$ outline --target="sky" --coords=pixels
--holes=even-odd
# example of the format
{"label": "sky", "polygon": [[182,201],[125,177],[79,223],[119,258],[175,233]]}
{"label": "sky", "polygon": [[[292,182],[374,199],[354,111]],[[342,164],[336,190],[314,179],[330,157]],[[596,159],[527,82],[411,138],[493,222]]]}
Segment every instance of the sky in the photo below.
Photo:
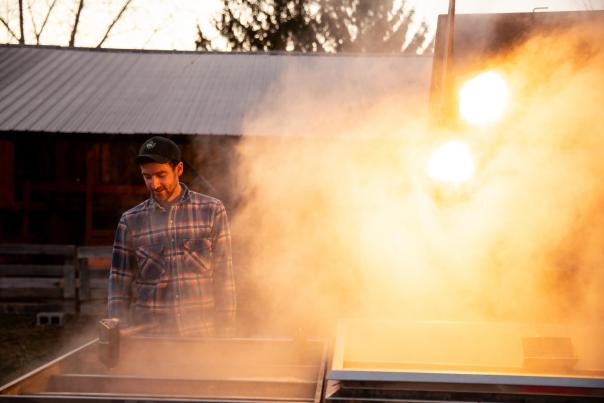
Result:
{"label": "sky", "polygon": [[[168,0],[133,0],[129,9],[105,43],[103,47],[142,49],[195,50],[196,25],[200,24],[211,38],[212,30],[211,18],[219,14],[222,4],[222,0],[181,0],[177,2]],[[597,9],[604,9],[604,0],[514,0],[496,1],[474,0],[456,0],[456,13],[517,12],[527,12],[539,7],[546,7],[550,11]],[[103,36],[104,31],[123,4],[123,0],[87,0],[82,13],[80,27],[76,41],[76,46],[95,47]],[[57,5],[41,39],[42,44],[67,45],[69,38],[69,28],[75,2],[71,0],[58,0]],[[424,19],[429,25],[433,35],[435,28],[437,15],[447,13],[448,0],[406,0],[407,8],[415,7],[417,24]],[[40,26],[44,12],[52,0],[24,0],[25,7],[30,4]],[[15,15],[16,0],[0,0],[0,17],[13,16],[13,31],[17,31]],[[6,43],[12,41],[6,29],[0,24],[0,42]],[[33,43],[33,35],[29,31],[27,43]]]}

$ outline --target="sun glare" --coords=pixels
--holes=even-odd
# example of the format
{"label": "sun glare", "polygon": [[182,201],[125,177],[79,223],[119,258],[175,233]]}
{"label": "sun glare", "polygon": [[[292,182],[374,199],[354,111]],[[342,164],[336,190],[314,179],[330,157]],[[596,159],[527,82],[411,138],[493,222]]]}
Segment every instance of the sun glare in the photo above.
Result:
{"label": "sun glare", "polygon": [[478,75],[464,83],[459,92],[459,111],[464,120],[473,125],[482,126],[494,123],[500,120],[504,113],[508,102],[509,92],[506,82],[501,75],[493,71],[489,71]]}
{"label": "sun glare", "polygon": [[475,169],[474,159],[470,148],[465,144],[461,142],[452,140],[441,145],[430,154],[427,165],[427,172],[429,177],[436,182],[452,184],[460,184],[468,181],[473,177]]}

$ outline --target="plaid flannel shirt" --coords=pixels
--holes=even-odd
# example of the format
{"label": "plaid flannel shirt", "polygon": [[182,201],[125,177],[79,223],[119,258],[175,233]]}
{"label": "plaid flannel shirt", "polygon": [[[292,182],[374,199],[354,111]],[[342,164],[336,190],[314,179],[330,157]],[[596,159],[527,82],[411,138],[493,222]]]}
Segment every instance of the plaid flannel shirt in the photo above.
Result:
{"label": "plaid flannel shirt", "polygon": [[116,229],[108,291],[108,315],[130,324],[143,324],[153,321],[160,323],[155,333],[183,335],[215,336],[217,328],[224,335],[232,335],[234,328],[236,301],[234,276],[232,266],[230,230],[225,208],[219,200],[190,190],[181,182],[182,191],[181,198],[169,207],[164,208],[151,197],[123,214]]}

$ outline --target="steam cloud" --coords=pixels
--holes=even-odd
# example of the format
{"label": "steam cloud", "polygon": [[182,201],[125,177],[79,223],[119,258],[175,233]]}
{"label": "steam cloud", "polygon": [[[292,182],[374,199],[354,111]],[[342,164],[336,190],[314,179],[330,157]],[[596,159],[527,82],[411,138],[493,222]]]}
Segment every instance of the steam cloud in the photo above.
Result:
{"label": "steam cloud", "polygon": [[[484,63],[502,72],[511,86],[513,105],[500,125],[481,130],[466,128],[450,134],[430,127],[422,116],[415,121],[401,121],[400,109],[413,107],[392,96],[377,97],[363,109],[340,116],[318,116],[290,115],[287,104],[268,99],[247,122],[248,129],[262,127],[266,133],[303,132],[302,127],[312,127],[304,136],[262,138],[245,136],[239,146],[238,189],[244,201],[232,219],[232,231],[241,249],[237,269],[254,282],[254,296],[250,299],[259,313],[259,329],[304,327],[308,332],[325,330],[341,317],[381,317],[405,319],[458,319],[598,323],[604,319],[604,184],[601,177],[604,170],[604,51],[592,31],[577,30],[531,39],[506,55]],[[465,190],[440,198],[425,174],[425,162],[430,151],[442,140],[452,136],[469,143],[478,158],[477,177]],[[283,85],[295,101],[346,105],[348,99],[330,94],[323,100],[302,96],[306,83],[295,80],[296,73],[284,76]]]}

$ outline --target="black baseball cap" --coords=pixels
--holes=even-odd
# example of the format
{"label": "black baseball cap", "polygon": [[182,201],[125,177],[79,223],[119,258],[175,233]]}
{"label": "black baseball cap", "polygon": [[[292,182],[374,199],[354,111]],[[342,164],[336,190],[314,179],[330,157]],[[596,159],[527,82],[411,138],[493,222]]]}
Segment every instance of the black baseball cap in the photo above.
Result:
{"label": "black baseball cap", "polygon": [[181,152],[176,143],[169,139],[161,136],[155,136],[145,141],[140,148],[139,153],[134,160],[139,165],[148,162],[166,163],[171,161],[176,162],[181,162]]}

